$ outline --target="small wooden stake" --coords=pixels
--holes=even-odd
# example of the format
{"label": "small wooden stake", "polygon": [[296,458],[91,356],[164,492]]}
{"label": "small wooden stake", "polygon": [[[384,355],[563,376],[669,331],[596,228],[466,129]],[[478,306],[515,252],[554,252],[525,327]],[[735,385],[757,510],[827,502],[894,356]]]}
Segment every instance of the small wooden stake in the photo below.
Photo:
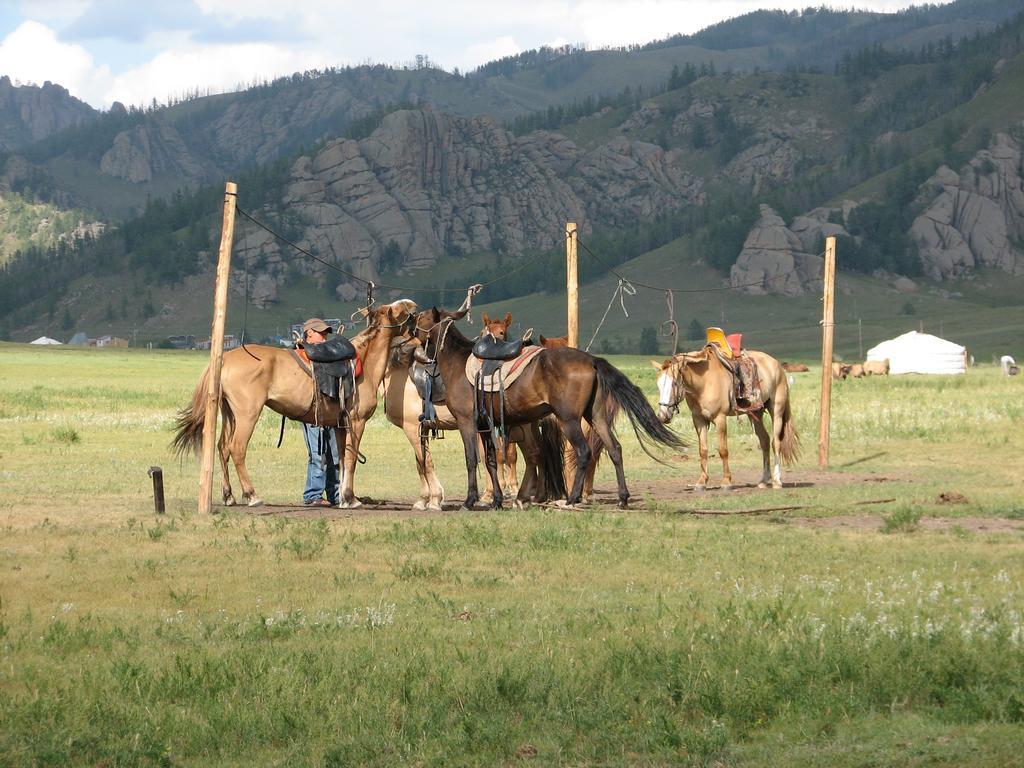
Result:
{"label": "small wooden stake", "polygon": [[163,482],[162,468],[158,466],[151,466],[147,472],[152,479],[153,483],[155,512],[162,515],[165,511],[165,504]]}
{"label": "small wooden stake", "polygon": [[826,238],[823,284],[823,313],[821,406],[820,411],[819,442],[819,465],[822,469],[828,466],[829,454],[832,373],[831,368],[833,353],[834,323],[834,305],[836,238],[831,236]]}
{"label": "small wooden stake", "polygon": [[216,425],[218,415],[220,394],[220,377],[223,358],[224,331],[226,316],[231,254],[235,216],[237,185],[227,181],[225,188],[221,237],[215,288],[208,383],[206,394],[202,444],[202,458],[198,510],[200,514],[210,513],[212,506],[212,485],[215,449]]}
{"label": "small wooden stake", "polygon": [[579,348],[579,325],[578,314],[579,310],[577,254],[577,227],[576,223],[568,222],[566,226],[567,283],[567,328],[568,346],[572,348]]}

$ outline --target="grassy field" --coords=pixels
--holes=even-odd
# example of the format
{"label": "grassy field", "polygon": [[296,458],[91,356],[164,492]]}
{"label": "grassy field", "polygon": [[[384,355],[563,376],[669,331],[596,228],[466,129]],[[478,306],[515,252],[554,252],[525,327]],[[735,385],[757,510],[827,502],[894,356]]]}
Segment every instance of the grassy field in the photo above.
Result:
{"label": "grassy field", "polygon": [[[632,436],[623,435],[634,507],[623,514],[601,504],[585,510],[472,511],[428,515],[389,511],[292,515],[277,507],[196,515],[197,465],[168,455],[174,413],[187,399],[206,361],[199,354],[0,347],[0,765],[384,765],[1023,766],[1024,710],[1024,515],[1020,479],[1024,474],[1023,383],[984,366],[958,378],[907,377],[838,382],[834,390],[831,470],[816,469],[817,372],[795,375],[792,394],[806,457],[784,477],[793,484],[782,491],[692,492],[696,459],[667,456],[663,466],[642,455]],[[418,486],[405,436],[378,417],[369,426],[356,488],[360,495],[411,502]],[[271,503],[290,505],[300,498],[306,457],[295,425],[276,451],[277,419],[262,420],[248,460],[258,492]],[[734,420],[730,437],[736,482],[756,482],[760,467],[752,435]],[[434,444],[441,476],[453,501],[465,491],[458,439]],[[653,372],[642,357],[612,358],[654,398]],[[169,514],[153,514],[149,466],[164,466]],[[615,487],[607,465],[598,473],[599,490]],[[688,423],[675,424],[692,441]]]}

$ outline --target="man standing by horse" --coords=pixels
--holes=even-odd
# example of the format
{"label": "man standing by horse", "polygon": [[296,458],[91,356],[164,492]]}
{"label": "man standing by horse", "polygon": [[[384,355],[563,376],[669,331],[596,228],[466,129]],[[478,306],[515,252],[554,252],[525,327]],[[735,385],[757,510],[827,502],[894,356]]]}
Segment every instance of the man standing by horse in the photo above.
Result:
{"label": "man standing by horse", "polygon": [[[337,444],[336,431],[332,428],[314,426],[306,423],[301,423],[308,456],[305,487],[303,493],[303,505],[336,506],[340,499],[339,453]],[[339,336],[328,339],[334,330],[321,318],[309,318],[303,325],[303,347],[314,345],[325,345],[320,349],[330,349],[329,345],[337,346],[340,340],[350,347],[350,342]],[[305,349],[300,346],[300,355],[305,356]]]}

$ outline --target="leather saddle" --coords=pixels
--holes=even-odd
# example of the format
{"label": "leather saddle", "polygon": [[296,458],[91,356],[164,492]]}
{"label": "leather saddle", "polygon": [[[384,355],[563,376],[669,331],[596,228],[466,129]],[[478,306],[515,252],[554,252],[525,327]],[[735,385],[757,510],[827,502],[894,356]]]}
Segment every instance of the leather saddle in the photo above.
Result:
{"label": "leather saddle", "polygon": [[356,376],[356,350],[349,340],[341,336],[333,336],[324,342],[316,344],[303,344],[306,355],[311,362],[315,381],[319,390],[324,396],[334,399],[340,399],[339,394],[344,393],[344,403],[350,400],[354,389]]}
{"label": "leather saddle", "polygon": [[765,407],[760,387],[760,382],[756,362],[743,350],[730,358],[725,356],[717,345],[709,344],[719,360],[732,376],[734,384],[731,391],[731,403],[733,410],[739,413],[755,413]]}
{"label": "leather saddle", "polygon": [[437,418],[437,413],[435,405],[444,403],[446,398],[446,390],[443,379],[440,375],[436,361],[425,363],[414,361],[409,370],[409,375],[422,402],[422,411],[418,420],[427,428],[432,428]]}
{"label": "leather saddle", "polygon": [[477,339],[472,348],[473,355],[479,359],[485,361],[482,367],[483,376],[490,376],[499,370],[504,362],[515,359],[521,355],[525,346],[533,343],[523,339],[517,340],[501,341],[489,333]]}

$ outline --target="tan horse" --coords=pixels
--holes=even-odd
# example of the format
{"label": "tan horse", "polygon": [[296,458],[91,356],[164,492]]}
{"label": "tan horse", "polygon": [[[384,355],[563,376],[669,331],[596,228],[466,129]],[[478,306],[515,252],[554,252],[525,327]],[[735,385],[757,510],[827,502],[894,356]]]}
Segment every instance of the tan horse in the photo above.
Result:
{"label": "tan horse", "polygon": [[[700,351],[680,354],[661,363],[652,360],[652,366],[658,371],[659,417],[663,423],[669,423],[682,400],[686,399],[699,440],[701,476],[694,490],[704,490],[708,481],[708,430],[711,423],[716,425],[718,450],[723,466],[723,489],[729,489],[732,483],[727,436],[727,417],[738,414],[732,407],[733,377],[713,352],[707,347]],[[780,459],[789,465],[796,461],[800,447],[790,405],[787,379],[778,361],[764,352],[746,351],[756,361],[765,408],[748,415],[759,441],[763,458],[763,472],[758,488],[766,487],[769,481],[775,489],[783,487]],[[767,410],[772,416],[772,434],[771,439],[762,420]],[[771,452],[774,451],[774,464],[770,466]]]}
{"label": "tan horse", "polygon": [[[339,423],[339,403],[325,400],[319,407],[314,405],[315,384],[286,348],[247,344],[247,349],[239,348],[225,353],[221,374],[222,431],[218,445],[222,476],[222,497],[226,506],[235,504],[228,471],[228,458],[233,461],[242,487],[243,499],[250,507],[263,503],[256,494],[245,464],[247,448],[256,424],[265,406],[291,419],[328,427]],[[364,368],[356,386],[353,412],[349,414],[350,428],[337,428],[338,446],[344,446],[340,508],[354,508],[362,505],[354,494],[354,474],[365,424],[376,408],[376,394],[387,370],[391,341],[400,335],[415,311],[416,304],[408,299],[371,309],[369,327],[351,339]],[[179,413],[173,447],[180,453],[201,448],[207,384],[209,373],[208,367],[201,376],[190,405]]]}

